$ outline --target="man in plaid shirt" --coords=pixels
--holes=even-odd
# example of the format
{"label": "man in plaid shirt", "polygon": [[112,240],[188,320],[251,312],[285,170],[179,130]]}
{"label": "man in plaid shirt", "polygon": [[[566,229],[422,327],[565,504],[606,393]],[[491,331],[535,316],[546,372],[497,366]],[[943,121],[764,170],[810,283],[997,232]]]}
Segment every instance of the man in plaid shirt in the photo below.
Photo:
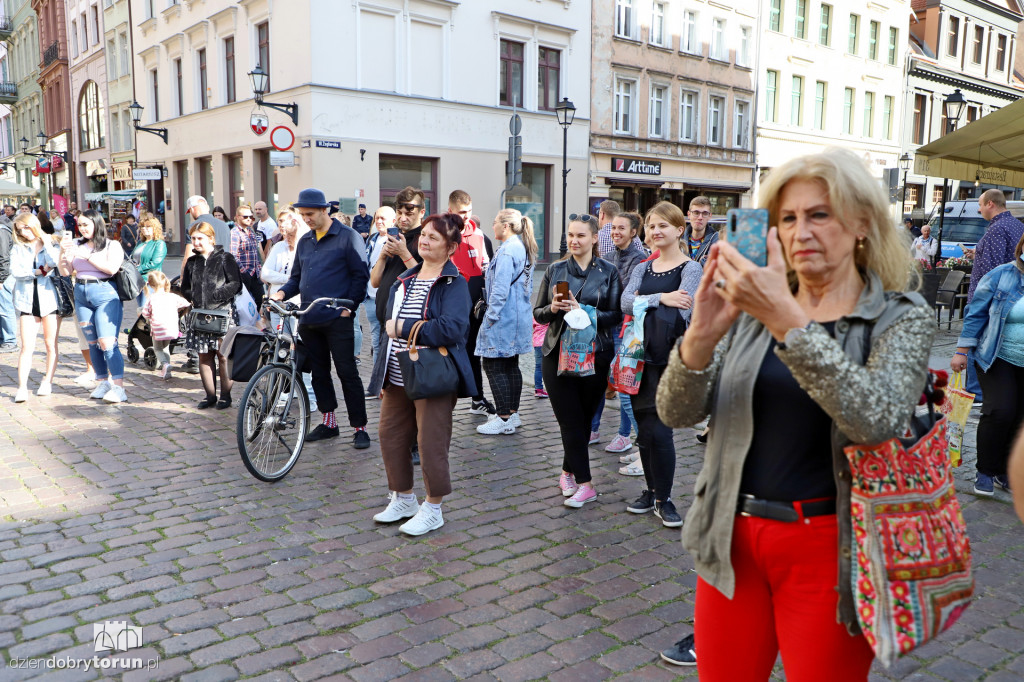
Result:
{"label": "man in plaid shirt", "polygon": [[235,220],[235,227],[231,229],[231,238],[230,251],[238,263],[243,282],[253,297],[258,306],[262,303],[264,292],[263,285],[260,279],[260,273],[262,265],[262,252],[261,245],[262,241],[253,228],[255,216],[252,207],[248,205],[241,205],[236,209]]}

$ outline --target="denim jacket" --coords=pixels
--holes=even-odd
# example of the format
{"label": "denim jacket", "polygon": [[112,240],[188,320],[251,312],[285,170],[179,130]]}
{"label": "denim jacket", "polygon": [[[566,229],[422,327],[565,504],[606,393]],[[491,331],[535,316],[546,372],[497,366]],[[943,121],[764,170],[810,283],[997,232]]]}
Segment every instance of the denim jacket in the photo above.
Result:
{"label": "denim jacket", "polygon": [[51,268],[46,276],[39,275],[36,266],[36,255],[32,246],[16,243],[12,247],[10,257],[10,273],[14,280],[13,295],[14,308],[19,312],[32,313],[34,282],[38,283],[38,290],[40,314],[45,316],[56,311],[57,305],[54,278],[58,273],[57,268],[58,251],[55,244],[45,244],[39,255],[41,261]]}
{"label": "denim jacket", "polygon": [[975,348],[974,357],[979,366],[986,371],[990,368],[997,356],[1007,315],[1016,303],[1024,294],[1024,277],[1013,261],[999,266],[991,270],[981,279],[967,308],[962,331],[957,343],[958,347]]}
{"label": "denim jacket", "polygon": [[475,355],[488,358],[511,357],[532,352],[532,308],[531,301],[533,265],[527,263],[526,250],[519,236],[511,235],[499,248],[485,273],[487,310],[476,340]]}

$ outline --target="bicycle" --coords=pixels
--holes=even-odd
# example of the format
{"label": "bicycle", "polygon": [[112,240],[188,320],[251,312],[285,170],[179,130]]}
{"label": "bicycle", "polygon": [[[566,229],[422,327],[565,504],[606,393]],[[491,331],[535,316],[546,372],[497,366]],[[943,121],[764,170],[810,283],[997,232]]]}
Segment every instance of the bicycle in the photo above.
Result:
{"label": "bicycle", "polygon": [[299,319],[317,305],[323,303],[329,308],[353,311],[354,305],[350,299],[317,298],[302,310],[293,305],[268,299],[263,304],[264,309],[281,315],[282,323],[279,330],[265,332],[263,347],[260,354],[260,366],[250,379],[242,395],[237,419],[236,436],[241,459],[247,470],[256,478],[265,482],[276,482],[282,480],[298,461],[309,427],[310,414],[309,401],[301,376],[294,340],[290,331],[295,325],[287,322]]}

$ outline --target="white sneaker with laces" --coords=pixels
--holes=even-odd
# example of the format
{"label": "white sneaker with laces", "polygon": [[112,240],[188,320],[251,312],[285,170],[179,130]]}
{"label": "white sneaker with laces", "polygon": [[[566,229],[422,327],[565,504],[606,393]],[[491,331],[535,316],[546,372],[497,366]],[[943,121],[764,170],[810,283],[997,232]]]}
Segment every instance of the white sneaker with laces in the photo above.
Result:
{"label": "white sneaker with laces", "polygon": [[126,392],[122,386],[112,385],[110,389],[105,393],[102,399],[108,403],[117,403],[126,402],[127,400]]}
{"label": "white sneaker with laces", "polygon": [[103,399],[107,393],[114,385],[108,380],[104,380],[98,384],[90,395],[90,399]]}
{"label": "white sneaker with laces", "polygon": [[400,531],[409,535],[418,536],[443,526],[444,522],[441,514],[430,509],[428,505],[423,505],[419,509],[415,516],[403,525],[399,527]]}
{"label": "white sneaker with laces", "polygon": [[385,523],[390,523],[415,516],[418,512],[420,507],[415,497],[411,500],[402,500],[399,496],[397,492],[392,491],[390,494],[390,500],[385,510],[375,515],[373,518],[376,522]]}
{"label": "white sneaker with laces", "polygon": [[507,420],[501,418],[497,416],[494,416],[485,423],[478,426],[477,429],[478,433],[487,435],[514,434],[516,427],[512,424],[511,419]]}
{"label": "white sneaker with laces", "polygon": [[42,381],[39,386],[37,390],[37,396],[47,396],[52,394],[52,383],[48,381]]}
{"label": "white sneaker with laces", "polygon": [[75,378],[73,383],[84,388],[90,388],[94,387],[96,383],[95,374],[91,372],[87,372]]}
{"label": "white sneaker with laces", "polygon": [[516,412],[511,414],[509,421],[514,427],[518,428],[522,426],[522,422],[518,412]]}

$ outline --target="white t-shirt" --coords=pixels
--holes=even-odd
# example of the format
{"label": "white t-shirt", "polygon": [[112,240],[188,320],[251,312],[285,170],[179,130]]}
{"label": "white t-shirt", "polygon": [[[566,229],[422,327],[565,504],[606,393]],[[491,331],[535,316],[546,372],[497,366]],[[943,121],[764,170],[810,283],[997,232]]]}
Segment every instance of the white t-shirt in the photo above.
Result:
{"label": "white t-shirt", "polygon": [[268,216],[267,220],[256,222],[256,228],[259,229],[265,236],[268,241],[278,234],[278,230],[276,222]]}
{"label": "white t-shirt", "polygon": [[[295,251],[288,248],[287,242],[282,240],[273,246],[267,256],[261,270],[261,279],[271,286],[268,293],[273,294],[290,278],[291,268],[295,255]],[[291,299],[293,303],[298,303],[299,296],[297,295]]]}

